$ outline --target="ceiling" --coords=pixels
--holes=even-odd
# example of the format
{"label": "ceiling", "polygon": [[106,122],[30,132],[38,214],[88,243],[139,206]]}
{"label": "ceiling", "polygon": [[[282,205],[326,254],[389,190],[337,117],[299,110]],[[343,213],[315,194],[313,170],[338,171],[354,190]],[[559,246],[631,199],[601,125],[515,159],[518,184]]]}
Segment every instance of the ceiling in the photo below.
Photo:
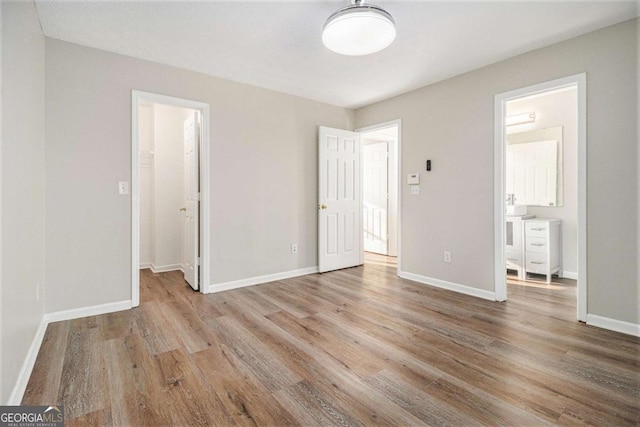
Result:
{"label": "ceiling", "polygon": [[337,9],[348,4],[348,0],[288,1],[170,1],[35,0],[44,34],[49,37],[161,63],[345,107],[357,108],[545,46],[639,16],[640,1],[428,1],[372,0],[368,2],[385,8],[396,20],[398,37],[390,47],[378,53],[362,57],[347,57],[331,52],[321,44],[321,31],[326,18]]}

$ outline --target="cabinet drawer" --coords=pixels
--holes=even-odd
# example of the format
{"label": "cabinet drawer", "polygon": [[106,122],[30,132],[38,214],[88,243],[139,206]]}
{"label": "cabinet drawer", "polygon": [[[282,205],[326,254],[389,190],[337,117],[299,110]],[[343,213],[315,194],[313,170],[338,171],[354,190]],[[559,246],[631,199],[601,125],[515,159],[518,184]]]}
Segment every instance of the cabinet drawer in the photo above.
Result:
{"label": "cabinet drawer", "polygon": [[542,237],[533,237],[527,236],[525,244],[525,252],[533,252],[546,253],[548,248],[547,239]]}
{"label": "cabinet drawer", "polygon": [[545,253],[530,252],[526,252],[525,256],[526,262],[526,271],[529,272],[543,274],[547,274],[547,258]]}
{"label": "cabinet drawer", "polygon": [[540,237],[545,237],[547,234],[548,224],[544,222],[526,221],[525,224],[525,236]]}

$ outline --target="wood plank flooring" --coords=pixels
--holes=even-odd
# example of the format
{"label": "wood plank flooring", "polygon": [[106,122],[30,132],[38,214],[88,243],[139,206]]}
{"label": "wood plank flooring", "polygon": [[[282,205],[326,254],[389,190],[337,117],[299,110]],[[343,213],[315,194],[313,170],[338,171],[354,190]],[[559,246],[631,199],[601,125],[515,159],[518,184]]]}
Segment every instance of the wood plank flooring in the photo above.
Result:
{"label": "wood plank flooring", "polygon": [[361,267],[307,276],[209,295],[192,292],[178,272],[154,274],[145,269],[141,274],[141,306],[133,310],[49,324],[22,404],[27,405],[64,404],[67,425],[176,426],[201,425],[311,426],[322,425],[439,425],[462,426],[489,425],[539,426],[544,425],[587,425],[616,426],[640,424],[640,339],[580,324],[575,319],[575,285],[570,282],[524,283],[509,279],[507,303],[490,302],[397,278],[394,264],[377,259]]}

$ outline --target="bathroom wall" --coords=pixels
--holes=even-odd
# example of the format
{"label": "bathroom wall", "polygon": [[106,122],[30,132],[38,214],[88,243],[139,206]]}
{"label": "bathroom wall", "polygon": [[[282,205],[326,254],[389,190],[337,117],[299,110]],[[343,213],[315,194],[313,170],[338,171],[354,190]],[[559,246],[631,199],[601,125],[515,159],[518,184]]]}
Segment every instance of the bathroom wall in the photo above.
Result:
{"label": "bathroom wall", "polygon": [[509,127],[507,137],[508,141],[523,136],[523,132],[536,131],[556,126],[562,126],[562,198],[563,202],[562,206],[549,207],[535,206],[528,207],[528,213],[541,218],[557,218],[562,220],[563,269],[565,277],[577,279],[577,220],[578,214],[577,195],[578,191],[577,186],[577,89],[569,89],[536,97],[509,102],[507,106],[507,115],[513,115],[531,112],[536,112],[536,119],[534,123],[523,124]]}

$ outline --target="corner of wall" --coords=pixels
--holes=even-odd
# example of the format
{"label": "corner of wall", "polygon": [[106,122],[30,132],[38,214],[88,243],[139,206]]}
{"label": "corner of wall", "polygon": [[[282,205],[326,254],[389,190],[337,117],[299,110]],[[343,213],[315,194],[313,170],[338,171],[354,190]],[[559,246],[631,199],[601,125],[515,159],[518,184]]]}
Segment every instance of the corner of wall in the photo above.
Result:
{"label": "corner of wall", "polygon": [[48,324],[46,317],[43,313],[41,317],[38,328],[34,336],[17,376],[12,392],[7,401],[7,405],[20,405],[25,392],[37,358],[38,353],[44,338]]}
{"label": "corner of wall", "polygon": [[[0,242],[2,241],[2,165],[2,147],[3,143],[2,132],[2,110],[3,88],[2,57],[3,59],[2,48],[3,35],[2,26],[2,12],[4,3],[0,3]],[[0,314],[0,358],[3,353],[3,344],[4,340],[3,333],[3,326],[2,317]],[[0,362],[0,384],[4,384],[3,369],[1,359]],[[2,387],[0,387],[0,404],[5,403],[5,398]],[[2,307],[2,275],[0,274],[0,307]],[[0,244],[0,272],[2,271],[2,245]]]}
{"label": "corner of wall", "polygon": [[[34,2],[0,2],[2,61],[0,65],[0,81],[1,103],[5,108],[0,108],[1,135],[0,160],[1,179],[0,188],[0,285],[0,401],[14,404],[19,402],[30,371],[29,364],[36,357],[39,346],[39,336],[43,336],[44,297],[43,299],[45,246],[44,145],[44,59],[44,39]],[[29,117],[30,126],[24,126],[24,117]]]}

